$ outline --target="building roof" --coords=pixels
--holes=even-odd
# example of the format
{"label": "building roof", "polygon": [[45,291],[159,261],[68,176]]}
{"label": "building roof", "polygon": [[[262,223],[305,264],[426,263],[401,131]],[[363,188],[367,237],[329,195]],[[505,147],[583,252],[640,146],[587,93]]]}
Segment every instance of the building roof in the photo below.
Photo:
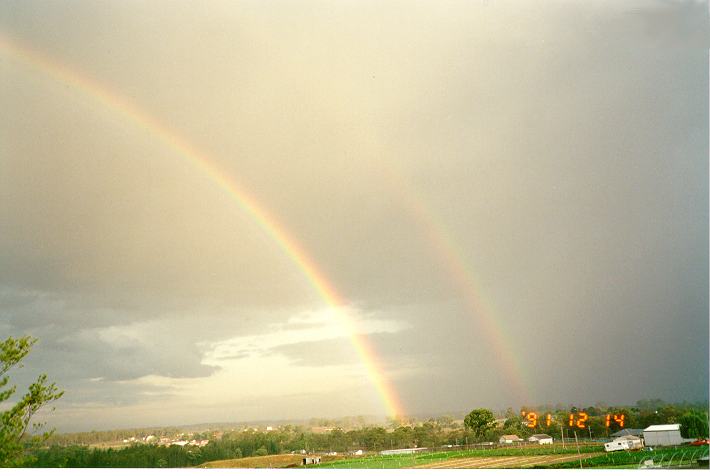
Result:
{"label": "building roof", "polygon": [[642,436],[644,430],[642,429],[634,429],[631,428],[627,429],[623,429],[612,434],[609,436],[616,437],[617,437],[629,435],[638,436]]}
{"label": "building roof", "polygon": [[634,441],[639,440],[640,442],[641,438],[639,436],[631,435],[626,435],[616,438],[616,440],[627,440]]}
{"label": "building roof", "polygon": [[665,431],[679,431],[680,429],[680,424],[666,424],[664,425],[652,425],[645,429],[644,428],[644,432]]}
{"label": "building roof", "polygon": [[543,439],[552,439],[552,437],[546,434],[535,434],[530,437],[530,438]]}
{"label": "building roof", "polygon": [[501,439],[502,438],[508,440],[520,440],[521,438],[516,435],[502,435]]}

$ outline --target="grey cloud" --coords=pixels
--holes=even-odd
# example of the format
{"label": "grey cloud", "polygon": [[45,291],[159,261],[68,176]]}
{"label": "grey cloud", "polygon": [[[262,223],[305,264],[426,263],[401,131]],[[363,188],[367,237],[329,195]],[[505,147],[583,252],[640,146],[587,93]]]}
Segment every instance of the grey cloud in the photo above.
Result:
{"label": "grey cloud", "polygon": [[[187,3],[130,5],[77,2],[75,9],[27,2],[0,7],[0,29],[120,92],[173,128],[260,201],[303,247],[346,303],[411,326],[403,332],[367,336],[409,407],[423,411],[505,402],[512,405],[561,399],[631,401],[647,396],[675,399],[708,398],[708,319],[707,10],[700,2],[629,2],[537,4],[530,2],[449,2],[432,4],[363,2],[303,10],[299,4],[215,3],[215,11],[194,11]],[[0,104],[9,113],[0,121],[0,331],[41,337],[30,364],[83,389],[87,378],[104,377],[107,385],[149,373],[194,377],[215,371],[201,364],[201,343],[266,333],[300,312],[325,305],[309,279],[241,207],[195,167],[141,128],[96,106],[92,99],[4,62]],[[346,338],[264,350],[307,366],[354,362]],[[500,353],[510,353],[519,364],[532,402],[515,401]],[[119,348],[100,342],[97,336],[111,327],[145,324],[138,339]],[[633,358],[624,374],[607,371],[621,355]],[[502,334],[498,343],[485,330],[493,325]],[[129,397],[114,386],[102,389]]]}

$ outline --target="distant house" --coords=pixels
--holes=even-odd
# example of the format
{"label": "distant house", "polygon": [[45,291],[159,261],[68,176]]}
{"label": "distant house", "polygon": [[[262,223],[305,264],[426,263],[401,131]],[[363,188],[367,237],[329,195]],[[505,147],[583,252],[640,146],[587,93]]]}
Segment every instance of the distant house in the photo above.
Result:
{"label": "distant house", "polygon": [[417,448],[394,449],[380,451],[380,455],[389,455],[408,454],[412,454],[425,451],[429,449],[425,447],[419,447]]}
{"label": "distant house", "polygon": [[673,446],[682,444],[684,441],[680,434],[680,424],[667,424],[663,425],[652,425],[643,430],[643,435],[646,446]]}
{"label": "distant house", "polygon": [[535,442],[541,445],[548,444],[552,444],[554,439],[550,436],[545,434],[534,434],[528,438],[529,443],[530,442]]}
{"label": "distant house", "polygon": [[500,445],[501,444],[506,444],[519,443],[525,441],[516,435],[502,435],[499,440]]}
{"label": "distant house", "polygon": [[624,436],[631,436],[642,437],[643,435],[643,429],[623,429],[621,430],[616,432],[610,435],[612,438],[618,438]]}
{"label": "distant house", "polygon": [[359,449],[357,450],[352,452],[353,455],[358,455],[358,456],[363,454],[363,450]]}
{"label": "distant house", "polygon": [[315,457],[306,457],[302,459],[302,465],[320,464],[321,462],[321,458],[317,456],[313,456]]}
{"label": "distant house", "polygon": [[313,427],[311,427],[311,432],[315,434],[325,434],[333,431],[334,429],[333,427],[317,426]]}

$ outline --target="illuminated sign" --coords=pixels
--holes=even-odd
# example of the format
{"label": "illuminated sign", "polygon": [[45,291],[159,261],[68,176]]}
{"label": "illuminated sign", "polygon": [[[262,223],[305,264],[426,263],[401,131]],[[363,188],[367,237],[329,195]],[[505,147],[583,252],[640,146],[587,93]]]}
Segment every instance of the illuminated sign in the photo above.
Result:
{"label": "illuminated sign", "polygon": [[583,412],[578,412],[575,414],[573,413],[569,414],[569,420],[568,422],[570,427],[576,427],[582,429],[586,428],[586,422],[589,418],[587,413]]}
{"label": "illuminated sign", "polygon": [[[539,416],[536,412],[521,411],[524,425],[530,428],[548,428],[552,426],[553,420],[552,414],[548,413],[543,416]],[[586,412],[580,411],[568,413],[566,425],[571,428],[575,428],[584,429],[589,427],[589,416]],[[615,427],[625,428],[625,414],[608,414],[604,416],[605,428]]]}
{"label": "illuminated sign", "polygon": [[529,412],[524,415],[525,420],[525,425],[530,428],[536,428],[539,424],[549,428],[552,423],[552,415],[548,413],[544,417],[543,421],[539,421],[537,413],[533,412]]}
{"label": "illuminated sign", "polygon": [[614,415],[607,414],[606,417],[605,421],[605,425],[608,429],[611,426],[612,418],[615,423],[622,429],[625,425],[625,416],[624,414]]}

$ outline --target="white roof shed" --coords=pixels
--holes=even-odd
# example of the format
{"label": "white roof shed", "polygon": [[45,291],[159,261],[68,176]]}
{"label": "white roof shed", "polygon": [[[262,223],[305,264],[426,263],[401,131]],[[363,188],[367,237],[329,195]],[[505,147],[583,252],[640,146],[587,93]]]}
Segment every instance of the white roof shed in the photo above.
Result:
{"label": "white roof shed", "polygon": [[664,425],[652,425],[643,430],[644,441],[646,446],[673,446],[683,444],[683,439],[680,434],[680,424],[666,424]]}

